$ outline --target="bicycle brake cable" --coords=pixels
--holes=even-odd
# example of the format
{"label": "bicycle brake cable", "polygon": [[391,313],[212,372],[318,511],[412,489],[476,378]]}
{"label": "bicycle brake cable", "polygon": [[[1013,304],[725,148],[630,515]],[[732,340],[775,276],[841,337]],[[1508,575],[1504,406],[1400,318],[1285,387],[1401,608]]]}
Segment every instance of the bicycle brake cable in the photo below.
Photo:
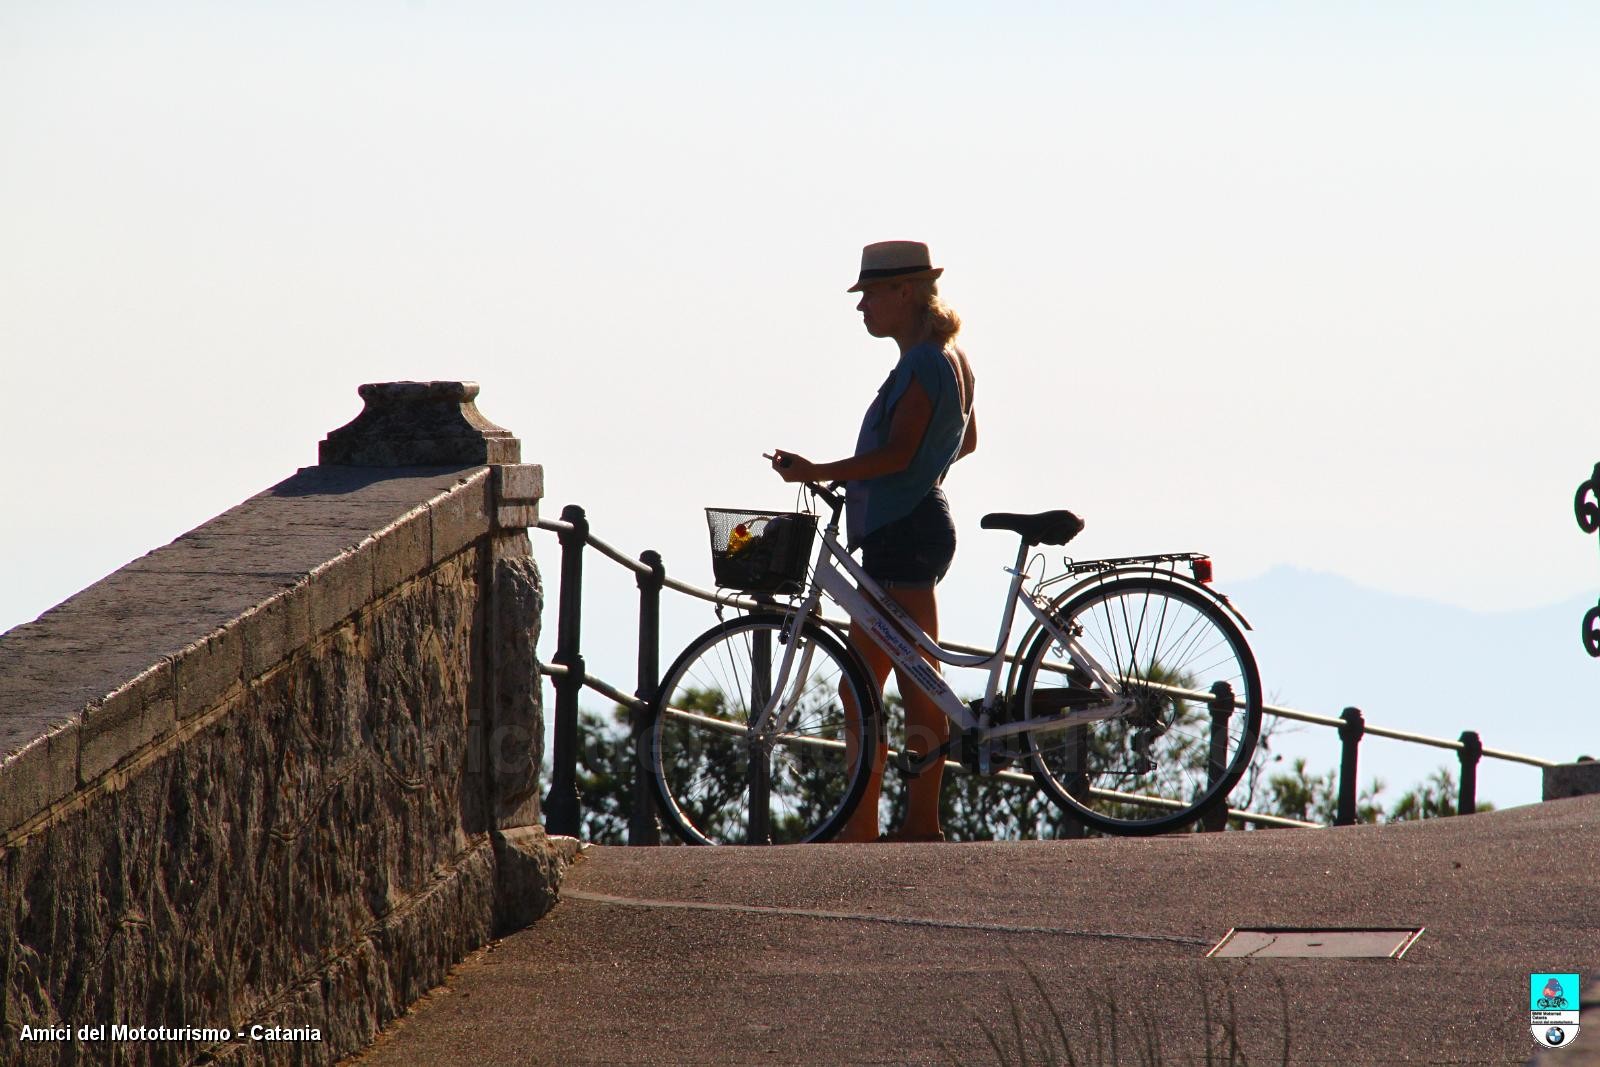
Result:
{"label": "bicycle brake cable", "polygon": [[1039,594],[1044,581],[1047,564],[1044,553],[1040,552],[1034,554],[1029,560],[1024,569],[1024,575],[1031,580],[1035,562],[1039,564],[1040,573],[1038,579],[1034,581],[1034,585],[1029,595],[1036,598]]}

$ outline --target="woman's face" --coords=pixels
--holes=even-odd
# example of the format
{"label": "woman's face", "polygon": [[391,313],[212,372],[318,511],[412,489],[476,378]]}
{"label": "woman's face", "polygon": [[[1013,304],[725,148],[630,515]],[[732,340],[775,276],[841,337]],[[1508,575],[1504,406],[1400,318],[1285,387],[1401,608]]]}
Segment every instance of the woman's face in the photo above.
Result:
{"label": "woman's face", "polygon": [[909,332],[915,325],[916,310],[912,287],[904,282],[886,281],[870,284],[863,289],[856,309],[862,313],[865,328],[874,337],[897,337]]}

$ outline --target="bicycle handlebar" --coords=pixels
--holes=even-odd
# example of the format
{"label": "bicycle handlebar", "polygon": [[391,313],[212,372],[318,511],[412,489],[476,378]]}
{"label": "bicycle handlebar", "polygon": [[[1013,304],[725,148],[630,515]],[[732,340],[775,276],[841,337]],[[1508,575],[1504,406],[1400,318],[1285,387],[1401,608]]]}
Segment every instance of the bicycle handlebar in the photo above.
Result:
{"label": "bicycle handlebar", "polygon": [[825,485],[815,482],[807,481],[802,484],[810,491],[828,502],[836,516],[843,507],[845,502],[844,495],[837,490],[844,484],[839,481],[834,481]]}

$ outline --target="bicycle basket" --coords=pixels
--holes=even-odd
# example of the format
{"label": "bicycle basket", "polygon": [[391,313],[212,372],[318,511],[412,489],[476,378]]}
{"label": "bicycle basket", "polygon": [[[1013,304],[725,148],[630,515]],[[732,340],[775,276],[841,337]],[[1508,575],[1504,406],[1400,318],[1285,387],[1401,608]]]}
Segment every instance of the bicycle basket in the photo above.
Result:
{"label": "bicycle basket", "polygon": [[798,593],[803,589],[816,526],[816,515],[807,513],[757,513],[741,510],[706,508],[710,534],[714,580],[717,586],[753,593]]}

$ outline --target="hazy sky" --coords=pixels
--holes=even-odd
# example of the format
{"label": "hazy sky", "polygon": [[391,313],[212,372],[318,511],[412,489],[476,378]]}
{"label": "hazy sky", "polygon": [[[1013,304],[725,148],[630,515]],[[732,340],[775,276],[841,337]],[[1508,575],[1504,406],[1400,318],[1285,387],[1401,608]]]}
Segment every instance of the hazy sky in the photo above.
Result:
{"label": "hazy sky", "polygon": [[14,476],[0,515],[0,629],[26,620],[116,567],[315,460],[318,439],[357,414],[362,381],[447,378],[480,380],[482,412],[517,433],[548,475],[547,514],[579,501],[600,533],[631,552],[653,546],[689,581],[710,579],[701,506],[780,506],[792,499],[758,457],[775,444],[821,460],[843,456],[895,349],[864,334],[848,294],[863,242],[908,237],[930,242],[977,374],[982,447],[949,481],[963,545],[945,595],[947,632],[978,641],[988,634],[1010,537],[977,530],[982,512],[1068,506],[1087,517],[1082,556],[1196,548],[1216,556],[1219,587],[1285,563],[1339,574],[1371,587],[1489,611],[1547,604],[1600,588],[1600,560],[1571,517],[1571,494],[1600,456],[1599,319],[1600,7],[1586,3],[923,3],[799,4],[89,3],[0,0],[0,350],[7,386],[0,436]]}

